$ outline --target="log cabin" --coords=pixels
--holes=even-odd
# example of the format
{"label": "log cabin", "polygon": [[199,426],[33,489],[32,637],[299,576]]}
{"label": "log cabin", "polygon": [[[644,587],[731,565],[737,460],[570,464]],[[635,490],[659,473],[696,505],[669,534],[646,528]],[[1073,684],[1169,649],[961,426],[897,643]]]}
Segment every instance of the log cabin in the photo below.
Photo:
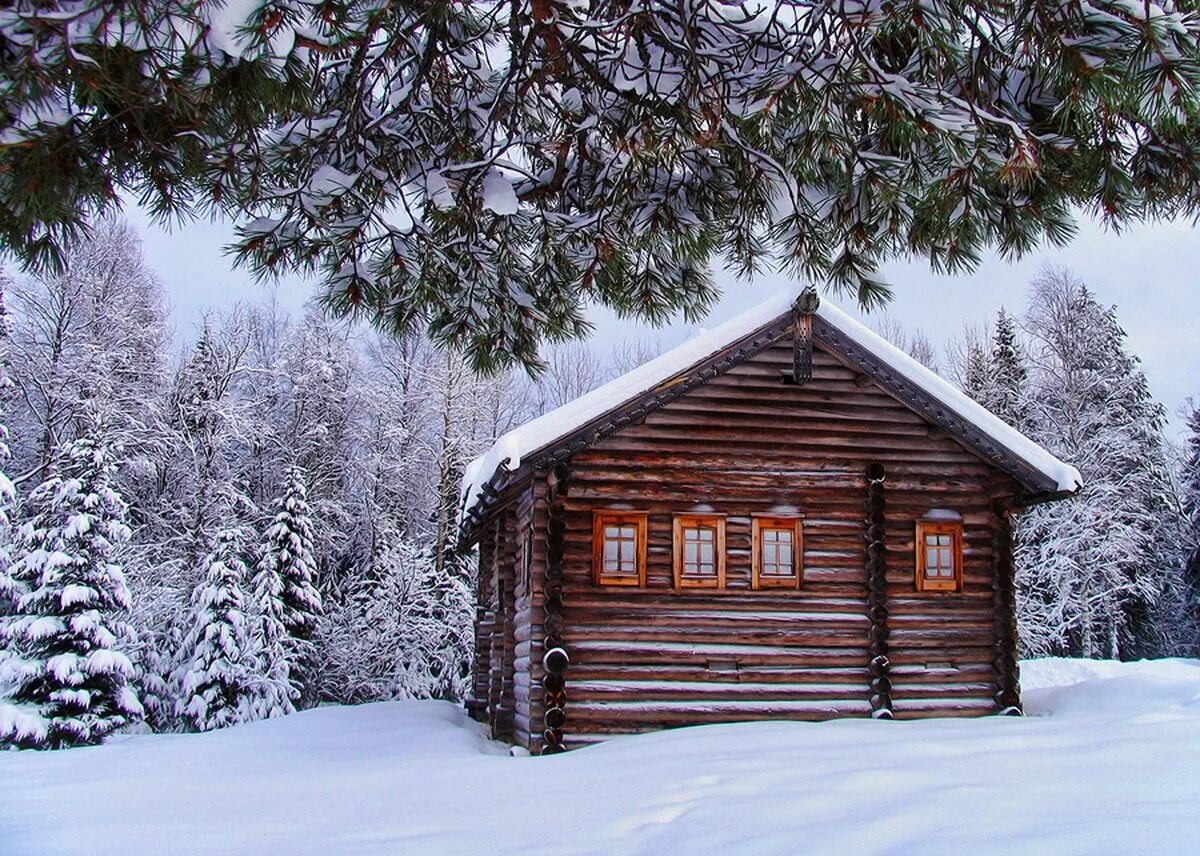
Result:
{"label": "log cabin", "polygon": [[781,718],[970,716],[1021,711],[1016,639],[1011,515],[1028,505],[1067,498],[1081,487],[1080,474],[809,289],[782,294],[505,436],[466,469],[460,543],[478,547],[478,603],[470,714],[487,723],[493,736],[544,755],[622,734],[693,724]]}

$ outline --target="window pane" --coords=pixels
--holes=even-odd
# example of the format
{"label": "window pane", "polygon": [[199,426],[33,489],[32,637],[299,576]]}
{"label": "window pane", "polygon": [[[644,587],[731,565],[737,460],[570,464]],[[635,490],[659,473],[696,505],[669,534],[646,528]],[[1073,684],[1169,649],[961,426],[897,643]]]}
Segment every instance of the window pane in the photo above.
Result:
{"label": "window pane", "polygon": [[951,541],[951,536],[947,535],[939,535],[938,538],[938,544],[942,546],[946,546],[950,545]]}
{"label": "window pane", "polygon": [[635,565],[635,541],[631,540],[621,541],[621,563],[622,569],[632,571]]}
{"label": "window pane", "polygon": [[795,533],[792,528],[772,527],[768,528],[764,526],[759,532],[760,564],[759,572],[764,578],[785,579],[796,576],[795,553]]}

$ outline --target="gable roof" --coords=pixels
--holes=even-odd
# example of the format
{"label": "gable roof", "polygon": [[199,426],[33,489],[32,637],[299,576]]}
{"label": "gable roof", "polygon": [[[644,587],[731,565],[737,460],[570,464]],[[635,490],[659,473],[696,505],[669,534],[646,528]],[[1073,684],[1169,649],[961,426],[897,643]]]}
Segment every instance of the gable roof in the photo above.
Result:
{"label": "gable roof", "polygon": [[[496,490],[496,483],[519,472],[553,464],[625,425],[607,418],[632,406],[640,417],[759,352],[791,328],[793,306],[802,289],[782,291],[750,310],[690,340],[602,386],[501,436],[486,453],[472,461],[465,469],[461,505],[468,516]],[[1076,492],[1082,484],[1080,473],[1013,428],[938,375],[823,298],[813,316],[813,336],[817,342],[876,381],[886,391],[927,419],[946,428],[969,448],[1025,485],[1033,494],[1045,496]],[[575,435],[575,443],[563,444]]]}

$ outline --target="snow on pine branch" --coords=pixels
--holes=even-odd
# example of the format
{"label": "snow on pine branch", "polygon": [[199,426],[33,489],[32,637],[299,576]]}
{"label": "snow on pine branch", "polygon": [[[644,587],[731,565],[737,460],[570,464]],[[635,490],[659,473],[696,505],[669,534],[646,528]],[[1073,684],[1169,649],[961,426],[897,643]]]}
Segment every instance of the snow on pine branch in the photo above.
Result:
{"label": "snow on pine branch", "polygon": [[591,299],[648,320],[701,312],[714,296],[709,263],[724,256],[749,271],[768,264],[849,290],[867,304],[887,298],[874,271],[891,254],[916,252],[949,271],[971,266],[988,244],[1014,254],[1072,234],[1071,208],[1082,200],[1115,222],[1195,207],[1200,24],[1174,4],[1095,0],[1064,3],[744,2],[713,0],[609,6],[574,2],[378,4],[371,2],[156,0],[113,10],[96,2],[19,3],[0,12],[0,32],[14,48],[3,69],[0,177],[0,196],[13,212],[0,237],[31,261],[54,262],[62,238],[111,201],[116,182],[143,192],[160,211],[219,209],[243,221],[238,257],[261,274],[289,268],[320,271],[328,281],[330,304],[402,333],[423,327],[466,352],[478,367],[538,362],[542,344],[583,333],[583,303]]}

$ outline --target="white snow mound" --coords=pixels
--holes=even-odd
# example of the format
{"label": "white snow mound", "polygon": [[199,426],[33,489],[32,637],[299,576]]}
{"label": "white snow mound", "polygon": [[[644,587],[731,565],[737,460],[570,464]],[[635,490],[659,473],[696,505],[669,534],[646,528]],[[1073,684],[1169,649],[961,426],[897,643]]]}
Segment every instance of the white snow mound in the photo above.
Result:
{"label": "white snow mound", "polygon": [[121,737],[102,747],[51,752],[0,752],[0,852],[66,856],[102,854],[502,854],[825,853],[886,854],[1040,853],[1200,853],[1195,771],[1200,758],[1200,660],[1125,663],[1049,660],[1023,664],[1029,716],[889,722],[853,718],[824,723],[768,722],[697,727],[615,740],[596,747],[547,758],[511,757],[456,708],[444,702],[399,702],[324,708],[211,733]]}

